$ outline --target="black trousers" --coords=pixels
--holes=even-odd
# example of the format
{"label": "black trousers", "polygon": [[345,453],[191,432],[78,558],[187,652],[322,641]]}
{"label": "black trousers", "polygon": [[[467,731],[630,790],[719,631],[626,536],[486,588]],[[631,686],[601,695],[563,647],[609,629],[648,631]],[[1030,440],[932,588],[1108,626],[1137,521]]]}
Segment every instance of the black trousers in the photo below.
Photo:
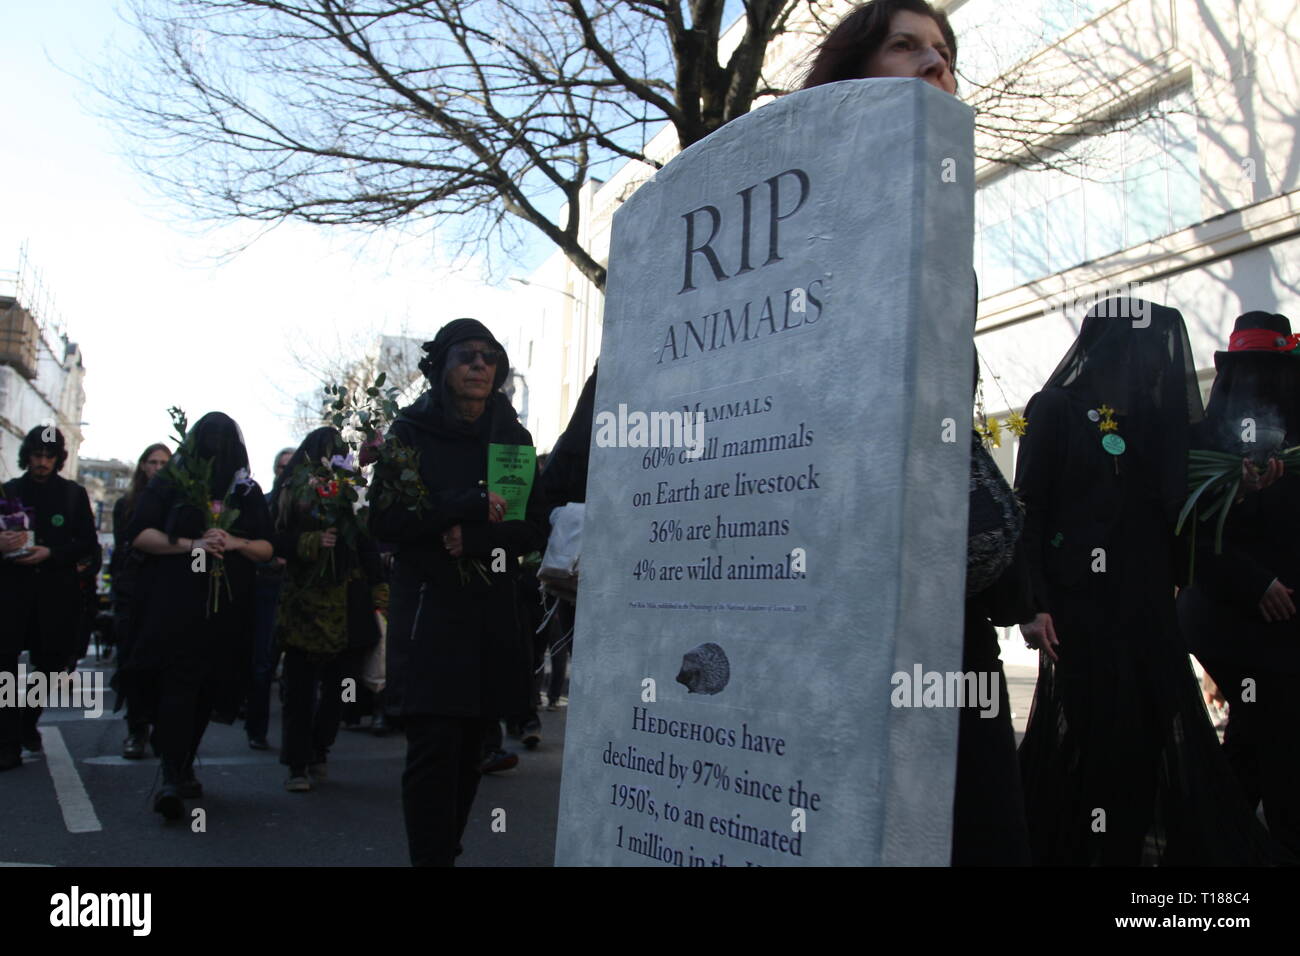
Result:
{"label": "black trousers", "polygon": [[347,660],[343,654],[324,660],[314,660],[304,651],[290,647],[285,650],[284,670],[285,692],[282,736],[284,760],[296,776],[310,764],[323,763],[336,739],[342,710],[342,680]]}
{"label": "black trousers", "polygon": [[[34,731],[43,709],[42,707],[0,707],[0,755],[19,754],[22,737]],[[67,661],[63,656],[31,652],[25,673],[44,672],[48,676],[67,670]],[[13,675],[12,680],[17,682],[19,652],[0,652],[0,672]],[[25,687],[19,690],[25,693]]]}
{"label": "black trousers", "polygon": [[402,780],[402,797],[411,866],[452,866],[457,855],[480,779],[478,767],[480,760],[482,721],[479,717],[454,717],[415,715],[402,718],[407,740],[407,758]]}
{"label": "black trousers", "polygon": [[158,700],[155,734],[162,765],[164,783],[174,785],[182,781],[191,771],[196,754],[211,717],[215,695],[215,687],[211,667],[199,659],[191,658],[174,661],[157,674]]}

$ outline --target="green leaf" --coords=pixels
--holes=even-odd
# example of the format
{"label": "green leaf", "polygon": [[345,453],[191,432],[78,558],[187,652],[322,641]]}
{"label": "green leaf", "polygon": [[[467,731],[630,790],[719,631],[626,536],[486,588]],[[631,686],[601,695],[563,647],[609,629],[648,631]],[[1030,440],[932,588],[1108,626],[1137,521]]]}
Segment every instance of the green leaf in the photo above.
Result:
{"label": "green leaf", "polygon": [[1206,490],[1220,478],[1220,474],[1212,476],[1197,488],[1195,492],[1189,496],[1180,513],[1175,528],[1175,534],[1180,534],[1184,523],[1186,519],[1196,505],[1197,501]]}
{"label": "green leaf", "polygon": [[382,387],[386,380],[386,372],[380,372],[374,383],[374,387],[377,389]]}
{"label": "green leaf", "polygon": [[341,413],[333,415],[331,421],[334,428],[339,429],[343,428],[344,417]]}

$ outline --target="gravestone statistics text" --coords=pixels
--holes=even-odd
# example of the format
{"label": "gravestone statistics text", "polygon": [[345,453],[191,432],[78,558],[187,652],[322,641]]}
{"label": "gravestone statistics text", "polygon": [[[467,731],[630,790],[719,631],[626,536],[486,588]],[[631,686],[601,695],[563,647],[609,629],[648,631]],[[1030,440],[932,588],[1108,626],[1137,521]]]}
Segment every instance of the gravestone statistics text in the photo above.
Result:
{"label": "gravestone statistics text", "polygon": [[890,705],[895,673],[960,670],[972,395],[972,113],[956,99],[915,79],[843,82],[791,95],[742,117],[674,159],[625,203],[614,222],[589,478],[557,853],[559,865],[773,866],[948,863],[958,714],[954,709]]}

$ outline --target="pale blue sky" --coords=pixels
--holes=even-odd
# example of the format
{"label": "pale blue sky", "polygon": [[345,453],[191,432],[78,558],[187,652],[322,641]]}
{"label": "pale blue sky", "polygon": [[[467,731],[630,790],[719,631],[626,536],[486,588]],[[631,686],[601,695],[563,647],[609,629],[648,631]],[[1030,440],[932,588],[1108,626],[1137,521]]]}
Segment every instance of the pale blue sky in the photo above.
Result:
{"label": "pale blue sky", "polygon": [[16,267],[20,242],[27,241],[30,261],[42,270],[72,339],[82,346],[87,373],[83,457],[134,459],[146,445],[168,436],[166,407],[179,403],[194,418],[215,408],[231,414],[242,426],[256,477],[269,486],[271,460],[279,447],[296,444],[287,394],[311,391],[312,383],[290,360],[294,349],[319,351],[368,330],[431,336],[440,324],[459,315],[475,315],[497,330],[519,313],[518,294],[487,287],[475,268],[452,275],[435,260],[433,241],[358,235],[293,224],[278,228],[224,265],[213,257],[238,246],[251,229],[235,225],[203,233],[180,210],[157,197],[122,157],[114,131],[87,110],[92,94],[68,72],[82,73],[111,46],[130,47],[114,0],[6,0],[0,21],[6,40],[0,75],[0,270]]}

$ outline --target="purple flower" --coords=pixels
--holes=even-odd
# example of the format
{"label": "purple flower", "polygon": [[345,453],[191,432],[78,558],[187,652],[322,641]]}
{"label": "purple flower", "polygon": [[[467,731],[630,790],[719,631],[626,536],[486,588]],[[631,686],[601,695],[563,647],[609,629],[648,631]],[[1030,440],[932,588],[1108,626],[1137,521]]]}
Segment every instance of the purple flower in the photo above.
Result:
{"label": "purple flower", "polygon": [[241,468],[235,473],[232,487],[245,491],[249,490],[252,486],[254,482],[249,473],[248,469]]}
{"label": "purple flower", "polygon": [[331,467],[338,468],[350,472],[355,471],[355,463],[351,454],[345,455],[335,455],[331,458],[329,463]]}

